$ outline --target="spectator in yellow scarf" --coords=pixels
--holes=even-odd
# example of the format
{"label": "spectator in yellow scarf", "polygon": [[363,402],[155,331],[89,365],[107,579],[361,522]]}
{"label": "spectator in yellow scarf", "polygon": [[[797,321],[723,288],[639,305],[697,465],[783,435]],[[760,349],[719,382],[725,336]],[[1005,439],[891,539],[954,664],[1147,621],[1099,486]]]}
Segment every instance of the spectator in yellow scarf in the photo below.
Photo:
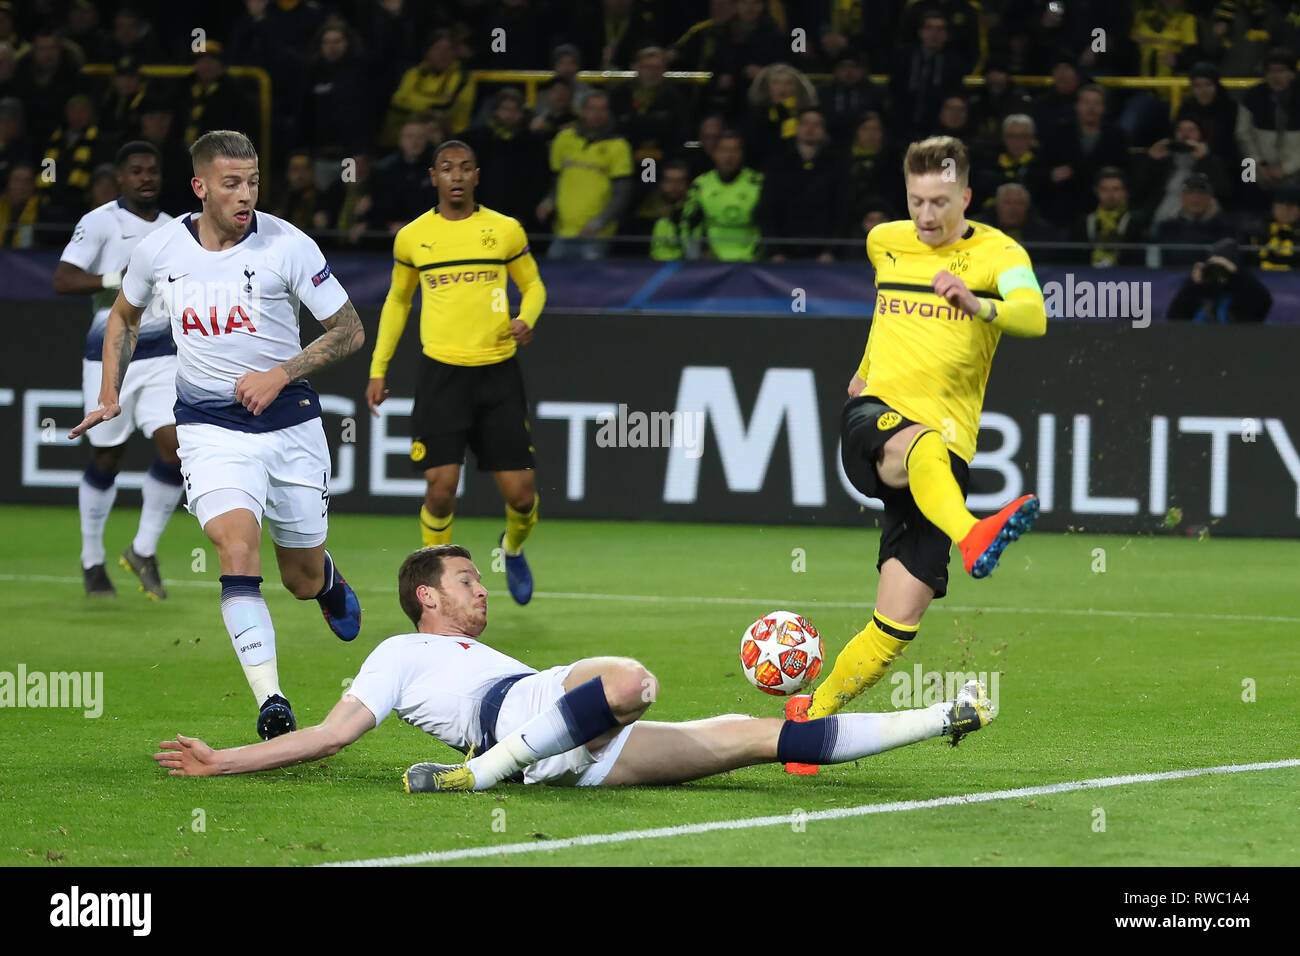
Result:
{"label": "spectator in yellow scarf", "polygon": [[780,147],[794,139],[802,111],[818,106],[818,97],[810,82],[801,72],[788,64],[776,63],[763,68],[753,79],[749,92],[749,109],[746,126],[747,139],[746,152],[757,169],[779,151]]}

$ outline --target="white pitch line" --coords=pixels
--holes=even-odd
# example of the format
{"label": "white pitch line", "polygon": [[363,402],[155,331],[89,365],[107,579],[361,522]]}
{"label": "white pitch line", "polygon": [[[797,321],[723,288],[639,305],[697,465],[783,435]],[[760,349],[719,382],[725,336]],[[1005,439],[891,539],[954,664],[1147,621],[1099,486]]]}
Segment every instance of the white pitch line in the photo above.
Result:
{"label": "white pitch line", "polygon": [[[663,595],[536,591],[534,597],[557,600],[583,600],[640,603],[659,603],[778,607],[817,607],[843,609],[867,609],[874,606],[872,602],[836,601],[832,600],[717,596],[671,596]],[[1300,624],[1300,617],[1218,613],[1191,611],[1165,611],[1051,608],[948,605],[933,605],[936,611],[1027,614],[1163,619],[1188,618],[1226,621]],[[22,581],[38,583],[81,584],[81,579],[70,576],[35,575],[0,573],[0,581]],[[218,585],[214,580],[163,579],[167,587],[191,587],[215,589]],[[360,593],[384,595],[392,595],[392,589],[375,587],[355,589]]]}
{"label": "white pitch line", "polygon": [[[794,814],[716,821],[659,828],[584,835],[571,838],[547,840],[319,864],[326,867],[377,867],[400,866],[552,851],[572,848],[666,838],[720,831],[791,825],[796,818]],[[966,805],[1060,793],[1181,779],[1200,776],[1300,767],[1300,758],[1276,761],[1107,777],[1006,790],[946,796],[927,800],[902,801],[800,813],[797,822],[815,822],[957,805]],[[429,797],[436,800],[448,797]]]}

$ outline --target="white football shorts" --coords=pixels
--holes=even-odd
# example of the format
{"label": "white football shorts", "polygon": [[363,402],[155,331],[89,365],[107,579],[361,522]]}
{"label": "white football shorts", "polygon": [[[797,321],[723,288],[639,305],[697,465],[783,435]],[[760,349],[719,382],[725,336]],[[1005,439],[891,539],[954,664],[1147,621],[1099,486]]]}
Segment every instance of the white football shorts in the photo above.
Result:
{"label": "white football shorts", "polygon": [[[618,759],[634,724],[622,727],[613,740],[593,752],[584,745],[538,761],[524,770],[524,783],[529,784],[543,783],[554,786],[596,786],[601,784]],[[521,679],[508,691],[502,702],[496,724],[495,735],[498,740],[517,730],[529,720],[555,704],[566,693],[563,684],[574,665],[570,664],[550,668]]]}
{"label": "white football shorts", "polygon": [[[133,361],[128,366],[119,397],[121,413],[115,418],[94,426],[85,434],[89,442],[95,448],[113,447],[123,444],[137,428],[149,439],[158,428],[174,424],[175,386],[178,358],[174,355],[162,355]],[[86,414],[99,406],[99,398],[102,381],[103,362],[83,359],[83,403]]]}
{"label": "white football shorts", "polygon": [[253,511],[261,525],[264,516],[274,542],[282,547],[311,548],[325,542],[328,525],[330,455],[321,420],[317,418],[288,427],[266,432],[245,432],[208,424],[180,424],[177,431],[188,509],[204,526],[216,516],[241,507]]}

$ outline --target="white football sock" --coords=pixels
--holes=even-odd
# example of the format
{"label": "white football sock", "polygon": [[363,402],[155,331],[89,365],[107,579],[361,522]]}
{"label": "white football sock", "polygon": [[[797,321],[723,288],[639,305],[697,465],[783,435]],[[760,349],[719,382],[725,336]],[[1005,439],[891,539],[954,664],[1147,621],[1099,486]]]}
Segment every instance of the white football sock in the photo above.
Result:
{"label": "white football sock", "polygon": [[81,562],[84,569],[105,563],[105,550],[103,540],[103,532],[117,494],[117,486],[115,482],[103,489],[93,486],[83,474],[79,484],[78,493],[82,541]]}
{"label": "white football sock", "polygon": [[951,702],[940,702],[928,708],[880,713],[855,713],[835,715],[832,719],[837,722],[836,735],[830,762],[843,762],[879,753],[941,735],[947,728]]}
{"label": "white football sock", "polygon": [[158,479],[151,470],[144,475],[142,486],[142,505],[139,526],[131,547],[135,553],[143,557],[155,555],[159,540],[183,493],[183,485],[169,483]]}
{"label": "white football sock", "polygon": [[248,578],[240,578],[238,584],[230,585],[224,575],[221,608],[223,619],[248,682],[260,707],[270,695],[280,694],[275,648],[275,633],[270,614],[258,585],[245,583]]}
{"label": "white football sock", "polygon": [[270,660],[257,664],[251,665],[241,660],[241,664],[250,687],[258,703],[259,708],[269,697],[276,695],[283,696],[278,680],[277,658],[273,656]]}
{"label": "white football sock", "polygon": [[475,778],[475,790],[487,789],[510,777],[541,759],[571,750],[578,745],[558,705],[553,705],[546,710],[532,718],[516,731],[508,735],[484,753],[471,759],[468,765]]}

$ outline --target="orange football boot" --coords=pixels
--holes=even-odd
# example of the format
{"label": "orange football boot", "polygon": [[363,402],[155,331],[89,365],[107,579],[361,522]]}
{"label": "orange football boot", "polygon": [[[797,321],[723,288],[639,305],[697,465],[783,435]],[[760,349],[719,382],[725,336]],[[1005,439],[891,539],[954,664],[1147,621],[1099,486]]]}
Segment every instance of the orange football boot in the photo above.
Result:
{"label": "orange football boot", "polygon": [[[788,698],[785,707],[785,719],[799,722],[805,722],[809,719],[807,713],[812,701],[812,694],[797,694]],[[816,775],[819,770],[818,764],[786,763],[784,768],[786,773],[796,775]]]}
{"label": "orange football boot", "polygon": [[1030,529],[1039,512],[1039,499],[1030,493],[1017,499],[992,516],[979,520],[962,541],[958,544],[966,571],[976,578],[987,577],[998,565],[1000,556],[1006,546]]}

